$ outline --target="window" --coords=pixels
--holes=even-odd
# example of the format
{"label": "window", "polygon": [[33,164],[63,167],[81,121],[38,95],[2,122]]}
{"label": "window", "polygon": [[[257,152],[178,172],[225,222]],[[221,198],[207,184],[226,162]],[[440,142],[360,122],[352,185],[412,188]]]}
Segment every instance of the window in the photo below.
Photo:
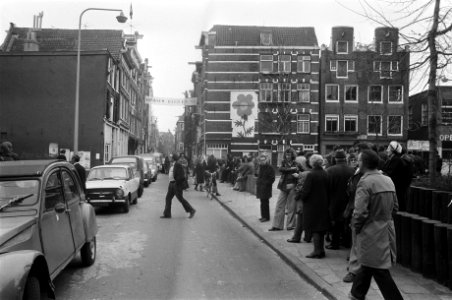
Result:
{"label": "window", "polygon": [[273,84],[271,83],[261,83],[260,86],[260,101],[263,102],[271,102],[272,100],[272,88]]}
{"label": "window", "polygon": [[441,121],[443,125],[452,125],[452,98],[444,98],[444,96],[441,100]]}
{"label": "window", "polygon": [[336,115],[326,115],[325,118],[325,131],[328,132],[336,132],[338,131],[338,127],[339,117]]}
{"label": "window", "polygon": [[347,54],[348,52],[348,41],[337,41],[336,52],[336,53],[341,54]]}
{"label": "window", "polygon": [[421,107],[421,126],[427,126],[428,124],[428,105],[426,104],[422,104]]}
{"label": "window", "polygon": [[403,103],[403,86],[399,85],[390,85],[388,89],[388,102],[391,103]]}
{"label": "window", "polygon": [[345,60],[338,60],[337,63],[337,70],[336,77],[348,77],[348,62]]}
{"label": "window", "polygon": [[339,85],[329,85],[327,84],[325,88],[326,94],[326,99],[324,99],[328,102],[339,102]]}
{"label": "window", "polygon": [[279,85],[279,96],[278,101],[281,102],[289,102],[291,99],[291,84],[289,83],[282,83],[280,84]]}
{"label": "window", "polygon": [[269,32],[262,32],[264,33],[260,33],[260,41],[261,45],[265,46],[269,46],[272,45],[272,34]]}
{"label": "window", "polygon": [[336,60],[331,60],[330,63],[330,71],[336,71],[337,67],[336,62]]}
{"label": "window", "polygon": [[305,73],[310,73],[311,71],[311,57],[309,56],[298,56],[297,69],[298,72]]}
{"label": "window", "polygon": [[308,83],[299,83],[298,85],[297,83],[298,97],[298,101],[301,102],[310,102],[310,84]]}
{"label": "window", "polygon": [[273,72],[273,55],[261,55],[260,58],[260,72],[265,73],[269,73]]}
{"label": "window", "polygon": [[354,85],[345,85],[344,90],[344,98],[346,102],[357,102],[358,100],[358,86]]}
{"label": "window", "polygon": [[371,135],[377,135],[381,134],[382,120],[381,115],[369,115],[367,118],[367,126],[368,134]]}
{"label": "window", "polygon": [[57,172],[55,172],[50,175],[46,184],[45,193],[45,208],[46,210],[50,210],[54,208],[56,204],[61,203],[65,203],[64,201],[64,197],[62,193],[61,188],[62,185]]}
{"label": "window", "polygon": [[354,115],[345,115],[344,118],[344,132],[353,133],[353,132],[357,132],[357,125],[358,117]]}
{"label": "window", "polygon": [[73,199],[75,198],[79,198],[79,192],[73,178],[69,174],[67,171],[62,171],[62,177],[64,185],[64,192],[66,201],[69,202]]}
{"label": "window", "polygon": [[310,115],[308,114],[298,114],[297,117],[297,133],[310,133]]}
{"label": "window", "polygon": [[369,89],[368,102],[382,102],[382,86],[370,86]]}
{"label": "window", "polygon": [[280,55],[279,58],[278,67],[278,71],[283,73],[287,73],[291,72],[291,56],[289,55]]}
{"label": "window", "polygon": [[415,123],[413,118],[414,116],[413,107],[410,106],[409,109],[409,128],[411,129],[415,129]]}
{"label": "window", "polygon": [[380,63],[380,78],[392,78],[391,66],[391,62],[383,61],[381,62]]}
{"label": "window", "polygon": [[380,54],[387,55],[393,54],[392,53],[392,42],[388,41],[384,41],[380,42]]}
{"label": "window", "polygon": [[388,115],[387,120],[387,134],[390,135],[402,135],[402,116],[398,115]]}

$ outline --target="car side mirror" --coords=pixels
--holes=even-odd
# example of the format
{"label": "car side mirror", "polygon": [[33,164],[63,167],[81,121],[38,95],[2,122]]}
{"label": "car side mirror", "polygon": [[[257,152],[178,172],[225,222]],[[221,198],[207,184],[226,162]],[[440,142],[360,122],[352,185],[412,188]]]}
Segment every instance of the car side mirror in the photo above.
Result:
{"label": "car side mirror", "polygon": [[57,213],[64,213],[66,210],[65,204],[60,202],[56,204],[54,208]]}

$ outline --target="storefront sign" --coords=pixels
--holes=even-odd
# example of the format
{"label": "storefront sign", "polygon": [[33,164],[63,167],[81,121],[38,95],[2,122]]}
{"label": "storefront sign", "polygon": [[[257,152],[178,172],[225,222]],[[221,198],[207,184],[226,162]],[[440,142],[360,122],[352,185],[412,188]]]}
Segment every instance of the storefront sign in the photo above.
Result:
{"label": "storefront sign", "polygon": [[408,140],[407,145],[408,150],[414,151],[412,150],[421,151],[429,151],[429,143],[428,141],[418,140]]}
{"label": "storefront sign", "polygon": [[447,134],[445,135],[440,135],[439,137],[440,141],[452,141],[452,134],[447,135]]}

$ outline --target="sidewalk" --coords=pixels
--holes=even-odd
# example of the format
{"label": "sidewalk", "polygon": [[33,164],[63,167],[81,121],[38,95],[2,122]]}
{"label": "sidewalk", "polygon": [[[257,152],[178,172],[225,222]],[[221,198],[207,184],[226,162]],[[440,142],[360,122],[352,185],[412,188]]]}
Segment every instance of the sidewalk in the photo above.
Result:
{"label": "sidewalk", "polygon": [[[234,191],[229,183],[218,183],[218,189],[221,196],[215,197],[217,201],[246,227],[250,229],[264,243],[271,248],[302,277],[319,289],[328,299],[347,299],[352,283],[345,283],[341,280],[347,273],[346,269],[347,263],[346,258],[350,249],[330,250],[326,249],[326,257],[322,259],[313,259],[305,258],[306,255],[312,252],[313,244],[304,242],[296,244],[286,242],[292,235],[293,231],[277,231],[269,232],[276,202],[277,196],[279,192],[276,188],[278,177],[273,186],[273,196],[270,200],[270,207],[271,221],[262,223],[258,220],[260,216],[260,202],[252,193]],[[447,299],[452,300],[452,291],[446,287],[432,280],[424,278],[421,274],[413,272],[407,268],[397,265],[390,270],[405,300],[406,299]],[[383,299],[374,280],[366,299],[370,300]]]}

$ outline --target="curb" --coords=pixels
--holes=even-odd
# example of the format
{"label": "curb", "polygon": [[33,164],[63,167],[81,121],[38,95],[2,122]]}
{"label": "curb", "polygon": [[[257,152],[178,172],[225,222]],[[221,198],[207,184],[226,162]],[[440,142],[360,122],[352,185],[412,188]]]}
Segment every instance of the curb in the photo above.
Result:
{"label": "curb", "polygon": [[283,250],[276,246],[270,241],[264,237],[245,221],[233,210],[226,204],[220,200],[217,196],[213,195],[213,198],[235,218],[245,227],[247,228],[265,244],[271,249],[289,266],[301,277],[316,288],[320,292],[327,298],[333,300],[342,300],[349,299],[341,292],[330,285],[308,267],[304,263],[299,260],[293,255]]}

